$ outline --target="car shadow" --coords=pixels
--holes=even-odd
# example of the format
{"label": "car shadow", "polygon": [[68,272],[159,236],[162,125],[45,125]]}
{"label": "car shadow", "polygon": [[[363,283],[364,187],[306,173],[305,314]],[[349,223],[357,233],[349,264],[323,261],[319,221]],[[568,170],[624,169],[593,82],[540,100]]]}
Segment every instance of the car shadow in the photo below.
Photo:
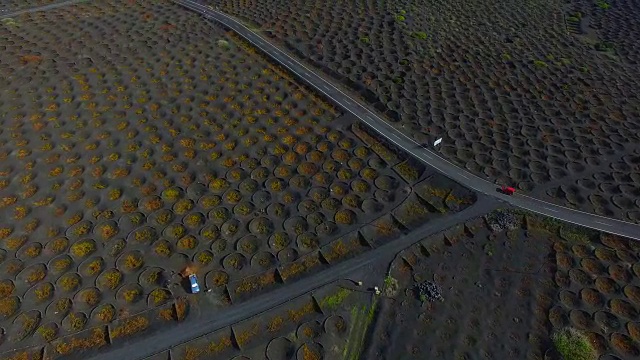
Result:
{"label": "car shadow", "polygon": [[188,277],[181,277],[180,284],[181,287],[183,287],[183,290],[188,293],[192,293],[190,280],[189,279]]}

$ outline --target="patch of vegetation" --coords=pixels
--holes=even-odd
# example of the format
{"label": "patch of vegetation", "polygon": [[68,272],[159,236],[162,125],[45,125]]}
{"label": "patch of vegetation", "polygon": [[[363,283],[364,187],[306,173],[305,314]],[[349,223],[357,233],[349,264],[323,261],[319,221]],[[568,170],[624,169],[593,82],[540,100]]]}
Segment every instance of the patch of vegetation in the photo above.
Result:
{"label": "patch of vegetation", "polygon": [[564,360],[594,360],[597,358],[597,354],[593,346],[585,335],[578,330],[571,328],[565,328],[554,334],[552,338],[555,347]]}
{"label": "patch of vegetation", "polygon": [[278,316],[277,316],[270,321],[267,327],[267,330],[272,333],[272,332],[276,332],[280,330],[282,327],[284,323],[284,319],[282,317]]}
{"label": "patch of vegetation", "polygon": [[609,42],[599,42],[594,45],[595,50],[602,52],[608,52],[610,53],[615,51],[615,48],[613,43]]}
{"label": "patch of vegetation", "polygon": [[100,282],[107,288],[112,290],[116,288],[120,283],[122,279],[122,275],[119,271],[115,269],[112,269],[107,271],[107,272],[103,274]]}
{"label": "patch of vegetation", "polygon": [[21,246],[25,244],[28,239],[26,236],[15,236],[17,237],[12,237],[5,240],[4,241],[4,247],[5,249],[10,251],[14,251],[18,250]]}
{"label": "patch of vegetation", "polygon": [[144,262],[142,256],[136,253],[127,254],[124,260],[124,265],[127,270],[131,271],[139,269],[143,264]]}
{"label": "patch of vegetation", "polygon": [[63,238],[57,238],[53,240],[47,244],[47,248],[49,249],[56,254],[60,253],[66,249],[68,245],[68,241],[66,238],[62,237]]}
{"label": "patch of vegetation", "polygon": [[54,272],[59,274],[64,272],[69,269],[70,266],[72,262],[70,258],[66,257],[62,257],[64,258],[57,259],[53,261],[52,266],[51,266]]}
{"label": "patch of vegetation", "polygon": [[80,297],[82,301],[91,306],[95,306],[100,302],[101,298],[100,292],[97,289],[93,288],[92,289],[88,289],[82,292]]}
{"label": "patch of vegetation", "polygon": [[63,315],[67,313],[71,308],[72,304],[72,300],[68,298],[63,298],[58,300],[54,303],[54,307],[58,313]]}
{"label": "patch of vegetation", "polygon": [[418,179],[420,175],[419,170],[415,167],[408,161],[404,161],[396,166],[395,169],[405,180],[410,183],[414,182]]}
{"label": "patch of vegetation", "polygon": [[111,247],[108,251],[109,255],[113,256],[114,257],[121,253],[124,248],[126,244],[123,239],[118,239]]}
{"label": "patch of vegetation", "polygon": [[107,344],[106,337],[107,339],[107,335],[104,328],[100,327],[101,328],[95,328],[91,330],[91,336],[84,338],[72,338],[67,341],[69,342],[60,342],[55,344],[55,350],[58,354],[65,355],[70,353],[75,350],[92,349],[98,348],[103,346]]}
{"label": "patch of vegetation", "polygon": [[546,231],[552,234],[561,236],[564,239],[571,242],[584,243],[588,243],[597,238],[598,237],[598,233],[587,228],[577,226],[567,223],[565,223],[557,219],[549,217],[544,217],[531,213],[519,211],[515,211],[516,214],[526,214],[527,228]]}
{"label": "patch of vegetation", "polygon": [[146,329],[149,325],[149,320],[142,316],[136,316],[122,322],[122,323],[114,328],[111,332],[111,337],[114,338],[131,335],[142,331]]}
{"label": "patch of vegetation", "polygon": [[588,243],[597,236],[597,233],[587,228],[574,226],[569,224],[562,224],[559,230],[560,236],[567,240],[571,242]]}
{"label": "patch of vegetation", "polygon": [[165,189],[161,194],[162,197],[169,201],[177,201],[182,195],[182,193],[180,189],[176,188],[168,188],[170,189]]}
{"label": "patch of vegetation", "polygon": [[610,9],[611,5],[606,1],[602,0],[597,0],[595,3],[595,5],[599,8],[603,10],[607,10]]}
{"label": "patch of vegetation", "polygon": [[483,249],[486,255],[490,257],[493,256],[495,249],[494,244],[492,243],[488,243],[484,245]]}
{"label": "patch of vegetation", "polygon": [[107,304],[102,307],[96,314],[97,318],[101,320],[102,322],[107,323],[111,322],[115,317],[115,308],[111,305]]}
{"label": "patch of vegetation", "polygon": [[40,326],[37,330],[37,332],[42,338],[44,340],[47,342],[51,342],[53,340],[57,337],[57,328],[53,326]]}
{"label": "patch of vegetation", "polygon": [[367,331],[367,329],[374,317],[377,304],[377,299],[375,298],[370,306],[365,305],[361,307],[354,306],[351,311],[351,325],[349,330],[349,334],[347,339],[347,343],[343,351],[343,360],[356,360],[360,359],[360,356]]}
{"label": "patch of vegetation", "polygon": [[425,32],[414,32],[412,33],[412,37],[413,37],[420,40],[425,40],[429,37],[428,36]]}
{"label": "patch of vegetation", "polygon": [[336,223],[344,225],[348,225],[352,224],[355,220],[355,215],[352,211],[343,209],[336,212],[335,219]]}
{"label": "patch of vegetation", "polygon": [[340,288],[337,292],[322,299],[320,303],[320,307],[325,307],[331,310],[335,310],[339,306],[340,306],[345,299],[352,293],[352,290],[344,288]]}
{"label": "patch of vegetation", "polygon": [[82,258],[87,256],[94,252],[96,250],[95,243],[91,241],[87,240],[83,240],[72,245],[70,250],[73,255],[77,257]]}
{"label": "patch of vegetation", "polygon": [[170,299],[170,294],[164,289],[158,288],[153,290],[150,294],[150,298],[153,304],[157,306],[165,302]]}
{"label": "patch of vegetation", "polygon": [[34,258],[40,255],[41,251],[41,247],[35,244],[32,244],[25,249],[23,253],[28,257],[30,258]]}
{"label": "patch of vegetation", "polygon": [[13,228],[8,226],[5,226],[0,228],[0,239],[6,239],[9,235],[13,234]]}
{"label": "patch of vegetation", "polygon": [[45,283],[38,287],[34,292],[36,296],[36,298],[40,301],[48,300],[52,295],[54,291],[54,286],[50,283]]}
{"label": "patch of vegetation", "polygon": [[70,328],[74,331],[78,331],[82,330],[85,326],[87,322],[87,320],[85,316],[81,314],[71,313],[68,317],[69,324]]}
{"label": "patch of vegetation", "polygon": [[188,301],[183,297],[181,297],[176,299],[174,305],[175,309],[176,317],[178,321],[181,321],[185,319],[188,313],[189,305]]}
{"label": "patch of vegetation", "polygon": [[11,280],[1,280],[0,283],[0,299],[6,298],[12,294],[15,288],[15,286]]}
{"label": "patch of vegetation", "polygon": [[384,280],[383,287],[382,291],[385,296],[389,297],[393,297],[397,294],[399,286],[398,281],[394,278],[390,276],[386,276]]}
{"label": "patch of vegetation", "polygon": [[184,223],[188,226],[192,228],[194,228],[202,224],[203,220],[202,216],[198,213],[194,213],[196,214],[190,214],[184,217]]}
{"label": "patch of vegetation", "polygon": [[534,60],[533,63],[534,66],[538,68],[544,68],[548,67],[548,65],[545,61],[539,60]]}
{"label": "patch of vegetation", "polygon": [[200,264],[205,265],[209,264],[213,259],[213,255],[209,252],[208,251],[204,251],[200,253],[199,253],[197,257],[197,260]]}
{"label": "patch of vegetation", "polygon": [[33,284],[38,282],[42,280],[46,275],[46,271],[42,268],[38,267],[38,268],[31,269],[27,275],[26,280],[29,284]]}
{"label": "patch of vegetation", "polygon": [[41,318],[40,313],[36,312],[30,312],[26,313],[23,313],[17,317],[14,321],[15,326],[19,323],[20,327],[17,333],[12,334],[14,337],[14,339],[22,340],[31,335],[36,329],[40,322]]}
{"label": "patch of vegetation", "polygon": [[86,269],[88,274],[92,276],[97,274],[102,271],[102,270],[104,266],[104,261],[100,258],[99,258],[92,261],[87,265]]}
{"label": "patch of vegetation", "polygon": [[197,246],[197,242],[196,238],[190,235],[183,237],[176,243],[179,248],[188,250],[193,249]]}
{"label": "patch of vegetation", "polygon": [[131,289],[124,291],[123,296],[124,300],[129,303],[133,303],[140,299],[141,293],[142,292],[138,289],[133,288],[135,289]]}
{"label": "patch of vegetation", "polygon": [[287,317],[290,321],[294,322],[298,322],[305,316],[314,312],[315,308],[314,307],[314,302],[310,301],[305,303],[305,304],[294,309],[287,310]]}
{"label": "patch of vegetation", "polygon": [[75,274],[65,274],[58,280],[58,284],[61,286],[64,291],[72,291],[76,289],[80,284],[80,280],[79,280],[77,275]]}
{"label": "patch of vegetation", "polygon": [[156,236],[156,234],[152,229],[148,227],[145,227],[134,231],[133,236],[136,242],[143,243],[149,243],[149,242],[154,240]]}
{"label": "patch of vegetation", "polygon": [[370,189],[370,187],[368,183],[362,180],[361,180],[357,179],[359,180],[354,180],[351,185],[353,190],[361,193],[365,193],[369,191]]}
{"label": "patch of vegetation", "polygon": [[157,255],[165,257],[169,257],[171,255],[172,251],[169,243],[164,241],[154,246],[154,251]]}
{"label": "patch of vegetation", "polygon": [[173,307],[171,307],[160,310],[158,314],[158,318],[159,318],[166,321],[171,321],[175,320],[175,311]]}
{"label": "patch of vegetation", "polygon": [[3,318],[7,318],[13,315],[18,309],[20,305],[20,303],[17,297],[10,297],[8,298],[0,299],[0,314]]}
{"label": "patch of vegetation", "polygon": [[118,228],[111,224],[104,224],[100,226],[99,230],[102,237],[105,240],[111,239],[113,237],[118,233]]}

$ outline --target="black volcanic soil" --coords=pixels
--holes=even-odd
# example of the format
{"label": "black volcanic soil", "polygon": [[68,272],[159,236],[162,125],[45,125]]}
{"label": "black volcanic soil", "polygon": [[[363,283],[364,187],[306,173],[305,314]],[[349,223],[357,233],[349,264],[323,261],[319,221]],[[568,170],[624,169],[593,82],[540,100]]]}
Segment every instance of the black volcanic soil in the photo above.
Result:
{"label": "black volcanic soil", "polygon": [[371,301],[371,293],[350,290],[339,284],[332,284],[316,290],[312,293],[290,301],[257,316],[209,334],[169,350],[172,359],[221,359],[248,360],[252,359],[269,360],[307,360],[336,359],[340,357],[346,344],[346,338],[352,325],[352,311]]}
{"label": "black volcanic soil", "polygon": [[[431,237],[398,255],[391,267],[391,276],[400,282],[400,291],[391,299],[382,299],[381,309],[367,358],[389,358],[390,354],[404,353],[409,358],[422,359],[427,358],[450,359],[480,355],[489,358],[542,358],[553,345],[549,337],[555,331],[568,326],[584,331],[594,345],[598,353],[606,358],[629,358],[637,355],[638,327],[635,318],[640,305],[638,301],[640,276],[635,270],[640,248],[637,243],[606,234],[594,234],[550,221],[527,215],[516,229],[493,233],[482,218]],[[435,281],[442,289],[443,301],[421,303],[414,285],[425,280]]]}
{"label": "black volcanic soil", "polygon": [[6,13],[16,11],[47,5],[53,4],[59,2],[63,2],[60,0],[3,0],[0,6],[0,17]]}
{"label": "black volcanic soil", "polygon": [[554,184],[544,191],[539,191],[539,196],[545,200],[605,216],[622,218],[628,221],[636,222],[640,221],[640,186],[638,186],[640,179],[640,150],[635,150],[634,152],[623,156],[617,161],[613,162],[608,166],[600,167],[589,176],[576,177],[572,183],[566,182],[562,185]]}
{"label": "black volcanic soil", "polygon": [[[576,182],[600,172],[616,171],[613,165],[625,156],[637,158],[640,144],[640,79],[637,19],[640,8],[632,2],[597,4],[592,1],[576,0],[567,3],[555,0],[539,0],[527,3],[466,1],[325,2],[321,1],[256,0],[248,1],[227,0],[214,3],[225,11],[255,24],[256,29],[358,93],[421,143],[430,136],[444,136],[441,153],[452,162],[488,179],[513,184],[523,190],[545,190],[559,185],[580,187],[580,197],[597,196],[611,210],[608,215],[634,222],[638,221],[638,203],[621,205],[614,189],[598,190],[582,187]],[[640,189],[638,161],[632,160],[629,181],[612,183],[629,191]],[[575,204],[575,200],[554,192],[549,196],[566,205]]]}
{"label": "black volcanic soil", "polygon": [[[550,337],[556,330],[571,326],[585,333],[602,359],[625,359],[637,356],[640,328],[636,319],[640,303],[640,269],[637,265],[640,249],[637,243],[606,234],[598,234],[530,214],[516,214],[513,229],[494,232],[491,228],[495,212],[485,217],[474,219],[432,236],[399,253],[389,267],[389,275],[398,282],[399,287],[389,286],[393,281],[373,279],[374,273],[382,274],[381,264],[373,265],[380,270],[367,275],[351,274],[357,279],[363,279],[367,285],[361,287],[346,279],[319,289],[259,315],[171,349],[171,359],[207,359],[212,358],[281,360],[336,359],[356,354],[355,343],[366,345],[358,359],[388,359],[403,353],[403,359],[456,359],[480,355],[492,359],[548,358],[552,344]],[[442,288],[443,301],[421,303],[413,284],[432,279]],[[382,290],[381,297],[372,296],[370,284],[378,284]]]}
{"label": "black volcanic soil", "polygon": [[[0,75],[3,86],[0,96],[0,219],[5,219],[0,226],[0,327],[13,335],[1,337],[0,351],[49,343],[50,357],[70,356],[73,351],[104,346],[104,339],[118,340],[191,314],[198,316],[309,272],[340,261],[389,240],[403,231],[474,203],[474,194],[412,162],[362,129],[323,100],[297,84],[244,43],[169,1],[107,1],[17,16],[0,24]],[[202,290],[215,289],[205,296],[187,296],[189,284],[177,275],[187,267],[197,274]],[[134,314],[154,308],[139,317]]]}

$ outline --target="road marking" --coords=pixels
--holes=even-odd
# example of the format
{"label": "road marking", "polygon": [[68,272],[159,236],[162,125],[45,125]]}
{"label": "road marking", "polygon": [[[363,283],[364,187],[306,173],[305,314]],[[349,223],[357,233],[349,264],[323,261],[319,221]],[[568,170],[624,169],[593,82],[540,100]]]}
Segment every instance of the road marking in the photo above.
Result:
{"label": "road marking", "polygon": [[605,223],[598,221],[593,221],[596,223],[607,226],[614,226],[611,224]]}
{"label": "road marking", "polygon": [[[637,226],[635,224],[625,221],[607,217],[593,213],[590,213],[576,209],[566,207],[558,205],[553,205],[555,206],[562,209],[562,210],[581,213],[586,215],[603,219],[619,223],[626,225],[630,225]],[[548,202],[520,193],[519,196],[527,198],[531,201],[544,204],[549,204]]]}
{"label": "road marking", "polygon": [[559,210],[546,207],[542,207],[545,209],[549,211],[556,212],[560,211]]}
{"label": "road marking", "polygon": [[[391,134],[391,135],[397,142],[401,142],[403,140],[400,138],[395,134]],[[405,148],[400,145],[400,144],[396,143],[396,144],[402,148]]]}
{"label": "road marking", "polygon": [[469,179],[469,177],[462,173],[458,173],[458,175],[459,175],[466,179]]}

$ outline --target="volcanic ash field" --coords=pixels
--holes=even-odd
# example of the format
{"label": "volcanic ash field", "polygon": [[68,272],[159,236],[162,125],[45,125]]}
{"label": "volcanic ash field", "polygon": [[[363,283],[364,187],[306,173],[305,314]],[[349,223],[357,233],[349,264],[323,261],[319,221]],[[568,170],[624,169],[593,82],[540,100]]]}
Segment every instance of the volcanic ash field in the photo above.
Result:
{"label": "volcanic ash field", "polygon": [[[47,345],[47,353],[55,357],[70,356],[74,351],[98,348],[148,330],[164,328],[177,321],[241,301],[385,243],[404,231],[472,205],[476,195],[410,160],[289,77],[232,34],[219,29],[171,2],[103,1],[17,16],[0,24],[0,75],[4,86],[0,98],[0,219],[0,270],[0,350]],[[188,268],[197,274],[202,288],[215,290],[204,299],[186,295],[188,288],[177,274]]]}
{"label": "volcanic ash field", "polygon": [[444,136],[441,152],[449,160],[485,178],[511,184],[552,202],[634,222],[640,221],[640,73],[637,20],[640,10],[637,3],[577,0],[566,2],[543,0],[520,2],[505,0],[489,3],[482,1],[353,1],[226,0],[213,2],[224,11],[250,22],[263,34],[359,94],[420,143],[425,143],[430,133]]}

